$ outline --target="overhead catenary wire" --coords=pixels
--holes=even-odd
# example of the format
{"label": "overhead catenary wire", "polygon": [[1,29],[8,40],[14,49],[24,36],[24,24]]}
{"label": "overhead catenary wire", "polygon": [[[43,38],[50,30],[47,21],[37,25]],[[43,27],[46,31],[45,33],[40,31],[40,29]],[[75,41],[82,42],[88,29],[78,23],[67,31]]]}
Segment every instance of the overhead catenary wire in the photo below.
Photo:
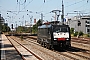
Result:
{"label": "overhead catenary wire", "polygon": [[84,1],[86,0],[81,0],[77,2],[75,2],[67,6],[64,7],[67,8],[71,6],[75,5]]}
{"label": "overhead catenary wire", "polygon": [[40,5],[41,6],[36,9],[38,10],[43,9],[45,4],[53,0],[46,0],[48,1],[44,0],[46,1]]}
{"label": "overhead catenary wire", "polygon": [[25,8],[32,2],[34,1],[33,0],[29,1],[29,2],[21,11]]}
{"label": "overhead catenary wire", "polygon": [[[67,9],[66,8],[79,4],[83,2],[86,4],[80,5],[77,7],[73,9],[68,9],[71,11],[75,9],[79,9],[86,5],[89,1],[90,0],[86,1],[88,0],[79,0],[81,1],[77,1],[73,3],[70,2],[70,4],[64,7],[67,12]],[[86,3],[84,2],[87,1]],[[61,7],[60,9],[62,9]],[[81,11],[81,10],[80,9],[80,11]]]}
{"label": "overhead catenary wire", "polygon": [[[67,8],[71,6],[76,5],[83,2],[84,1],[86,0],[81,0],[70,4],[64,7]],[[42,8],[45,3],[48,3],[46,1],[40,6],[41,7],[37,9],[39,9]],[[51,13],[49,12],[48,12],[43,15],[45,15]],[[81,7],[80,5],[80,8],[84,6],[83,4]],[[85,2],[85,4],[86,4],[86,3]],[[60,9],[61,9],[61,8],[60,7]]]}
{"label": "overhead catenary wire", "polygon": [[[20,12],[24,12],[22,11],[34,0],[30,0],[28,4],[25,6],[24,5],[24,9],[23,7],[20,11],[19,10],[16,16],[14,18],[18,15],[19,15]],[[20,2],[22,0],[18,1]],[[26,1],[25,0],[25,2],[26,2]]]}
{"label": "overhead catenary wire", "polygon": [[[75,2],[67,6],[64,7],[67,8],[74,5],[78,4],[86,0],[81,0],[77,2]],[[41,5],[42,6],[44,3]],[[87,1],[88,1],[89,0],[87,0]],[[85,2],[85,4],[86,4],[86,3]],[[39,7],[39,9],[40,9],[40,8]],[[60,7],[60,9],[61,9],[61,8]],[[46,14],[47,14],[47,13],[46,12]]]}
{"label": "overhead catenary wire", "polygon": [[[67,8],[76,4],[82,3],[83,1],[87,1],[85,2],[89,3],[89,0],[80,0],[80,1],[72,3],[71,3],[67,6],[64,7]],[[21,7],[21,11],[24,10],[28,5],[29,7],[29,4],[34,0],[29,0],[31,1],[26,3],[28,4],[24,4],[26,5],[22,8]],[[49,1],[52,1],[50,0],[45,0],[46,1],[42,4],[45,4]],[[78,10],[78,7],[80,7],[80,8],[84,6],[84,4],[81,6],[78,6],[77,8]],[[47,14],[49,14],[49,12],[44,13]],[[18,0],[18,2],[21,1],[23,0]],[[43,6],[41,5],[42,7],[39,8],[43,8]],[[18,12],[17,14],[19,14]],[[19,12],[20,12],[20,11],[19,10]],[[44,1],[44,0],[43,0],[43,1]]]}
{"label": "overhead catenary wire", "polygon": [[[81,1],[73,3],[67,6],[64,7],[66,8],[75,4],[80,3],[83,1],[84,1],[86,0],[81,0]],[[25,8],[34,0],[30,0],[30,2],[26,5],[23,7],[24,8],[20,10],[26,9]],[[47,0],[43,0],[46,2],[44,3],[43,4],[47,3],[49,1],[52,1],[50,0],[45,1]],[[17,2],[20,2],[22,0],[17,0]],[[87,4],[88,2],[90,0],[87,0]],[[44,5],[40,5],[42,6]],[[25,0],[25,1],[26,1],[27,0]],[[40,8],[39,7],[39,9],[40,9]]]}
{"label": "overhead catenary wire", "polygon": [[[29,1],[29,3],[25,6],[24,7],[24,8],[23,7],[21,11],[26,8],[32,1],[33,3],[33,0]],[[43,3],[41,6],[43,6],[44,3]],[[19,11],[17,15],[18,15],[20,11]],[[47,1],[48,3],[50,0]],[[45,3],[46,1],[44,1]]]}
{"label": "overhead catenary wire", "polygon": [[[87,6],[86,5],[89,3],[85,2],[86,0],[82,0],[78,2],[73,4],[78,4],[84,2],[84,4],[80,5],[72,10],[76,10],[76,9],[82,11],[82,12],[86,12],[87,10],[86,8]],[[69,6],[66,6],[66,7],[69,7]],[[88,2],[90,1],[88,0]],[[81,8],[83,9],[81,10]],[[71,9],[70,11],[72,11]],[[72,6],[72,5],[71,6]],[[85,7],[86,6],[86,7]]]}
{"label": "overhead catenary wire", "polygon": [[[49,12],[43,13],[43,12],[46,12],[42,10],[44,8],[44,5],[47,3],[51,2],[52,0],[48,0],[46,1],[46,0],[45,1],[43,0],[45,2],[41,4],[40,7],[37,10],[39,10],[38,12],[41,14],[42,12],[44,16],[43,17],[45,17],[45,15],[50,14],[50,11]],[[40,16],[36,18],[39,18]],[[41,9],[41,10],[40,10]]]}

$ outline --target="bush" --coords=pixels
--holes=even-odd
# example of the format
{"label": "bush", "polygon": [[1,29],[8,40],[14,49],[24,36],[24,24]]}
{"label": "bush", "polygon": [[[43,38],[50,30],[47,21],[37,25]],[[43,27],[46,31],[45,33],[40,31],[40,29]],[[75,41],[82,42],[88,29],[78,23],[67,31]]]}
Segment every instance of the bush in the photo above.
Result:
{"label": "bush", "polygon": [[84,33],[81,31],[79,32],[79,36],[83,36]]}
{"label": "bush", "polygon": [[87,33],[87,37],[90,37],[89,33],[88,35]]}
{"label": "bush", "polygon": [[71,28],[70,31],[71,34],[75,33],[74,32],[74,28]]}
{"label": "bush", "polygon": [[21,35],[20,37],[23,42],[23,36]]}
{"label": "bush", "polygon": [[75,31],[74,36],[77,36],[78,34],[78,32],[76,32]]}

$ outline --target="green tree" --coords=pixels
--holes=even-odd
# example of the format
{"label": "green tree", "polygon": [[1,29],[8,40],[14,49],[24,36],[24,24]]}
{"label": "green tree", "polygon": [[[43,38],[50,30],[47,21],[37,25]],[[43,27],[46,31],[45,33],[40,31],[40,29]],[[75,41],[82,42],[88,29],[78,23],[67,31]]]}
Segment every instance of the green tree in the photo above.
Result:
{"label": "green tree", "polygon": [[22,26],[18,26],[17,28],[17,32],[22,32],[23,31],[23,27]]}
{"label": "green tree", "polygon": [[4,23],[4,25],[2,25],[2,32],[9,32],[10,30],[10,28],[7,23]]}
{"label": "green tree", "polygon": [[74,32],[74,28],[70,28],[72,29],[70,31],[72,35]]}
{"label": "green tree", "polygon": [[42,25],[42,22],[40,18],[34,26],[33,24],[32,31],[33,33],[37,33],[38,29],[39,28],[37,27]]}
{"label": "green tree", "polygon": [[78,32],[76,32],[75,31],[74,36],[77,36],[78,34]]}
{"label": "green tree", "polygon": [[83,36],[84,33],[81,31],[79,32],[79,36]]}
{"label": "green tree", "polygon": [[41,26],[42,25],[42,21],[43,20],[39,19],[36,24],[38,25],[36,26]]}
{"label": "green tree", "polygon": [[37,31],[38,28],[36,24],[34,25],[33,26],[32,31],[33,33],[37,33],[38,29]]}

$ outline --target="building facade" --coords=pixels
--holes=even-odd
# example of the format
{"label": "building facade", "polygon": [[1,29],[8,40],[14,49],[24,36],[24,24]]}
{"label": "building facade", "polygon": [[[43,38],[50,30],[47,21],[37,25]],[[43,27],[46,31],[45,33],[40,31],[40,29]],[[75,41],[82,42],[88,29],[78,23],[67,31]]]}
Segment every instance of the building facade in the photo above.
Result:
{"label": "building facade", "polygon": [[[90,15],[86,15],[88,16],[81,16],[80,18],[76,18],[76,16],[72,18],[69,20],[67,21],[69,22],[67,22],[70,27],[70,28],[74,28],[74,31],[76,31],[80,32],[81,31],[85,34],[90,34]],[[78,27],[78,21],[82,22],[81,23],[80,27],[79,25]]]}

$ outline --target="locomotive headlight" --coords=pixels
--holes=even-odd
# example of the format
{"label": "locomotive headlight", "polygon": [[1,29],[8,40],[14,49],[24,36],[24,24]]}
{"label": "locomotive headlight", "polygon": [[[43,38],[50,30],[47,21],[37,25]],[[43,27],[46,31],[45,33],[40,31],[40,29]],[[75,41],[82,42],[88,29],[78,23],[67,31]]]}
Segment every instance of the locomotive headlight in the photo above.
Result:
{"label": "locomotive headlight", "polygon": [[69,38],[65,39],[68,40],[69,40]]}
{"label": "locomotive headlight", "polygon": [[55,37],[54,40],[57,40]]}
{"label": "locomotive headlight", "polygon": [[56,36],[55,32],[53,35]]}

